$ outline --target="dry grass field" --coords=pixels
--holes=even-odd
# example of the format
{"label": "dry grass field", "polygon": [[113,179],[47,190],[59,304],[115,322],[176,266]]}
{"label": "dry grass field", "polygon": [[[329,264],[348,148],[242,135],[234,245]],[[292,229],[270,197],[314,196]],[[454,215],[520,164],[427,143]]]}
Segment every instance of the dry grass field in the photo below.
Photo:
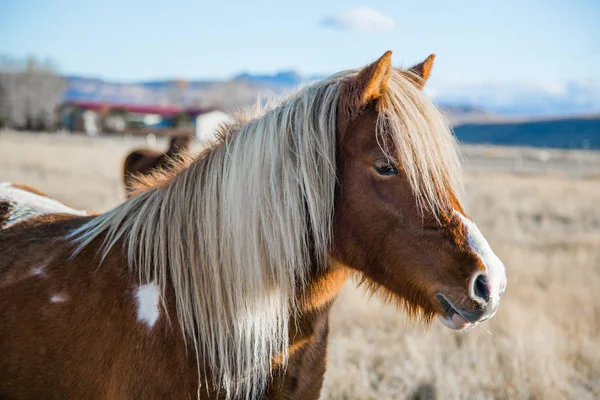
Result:
{"label": "dry grass field", "polygon": [[[538,164],[516,159],[515,165],[519,172],[514,174],[512,158],[505,156],[515,149],[464,147],[467,154],[467,208],[507,267],[508,273],[507,291],[495,318],[466,333],[452,332],[436,321],[430,328],[408,320],[393,307],[370,298],[349,283],[333,309],[327,373],[322,398],[333,399],[600,399],[600,180],[600,153],[549,152],[537,160]],[[141,139],[97,138],[20,134],[1,132],[0,137],[0,179],[29,184],[75,207],[98,211],[106,210],[124,199],[119,173],[123,156],[133,147],[146,146]],[[159,140],[157,146],[165,146],[166,142]]]}

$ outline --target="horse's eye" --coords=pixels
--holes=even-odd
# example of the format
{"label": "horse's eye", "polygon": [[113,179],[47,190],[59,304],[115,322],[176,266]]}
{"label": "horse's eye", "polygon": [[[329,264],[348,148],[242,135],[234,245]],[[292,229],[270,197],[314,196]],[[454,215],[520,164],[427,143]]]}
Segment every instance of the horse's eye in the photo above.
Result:
{"label": "horse's eye", "polygon": [[379,175],[388,176],[397,175],[398,173],[397,167],[387,160],[377,160],[373,165],[373,167]]}

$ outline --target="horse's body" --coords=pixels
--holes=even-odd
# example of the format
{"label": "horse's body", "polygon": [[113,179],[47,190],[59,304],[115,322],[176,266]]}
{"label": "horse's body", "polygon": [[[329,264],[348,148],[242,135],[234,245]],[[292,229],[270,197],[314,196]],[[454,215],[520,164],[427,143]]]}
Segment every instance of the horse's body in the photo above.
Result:
{"label": "horse's body", "polygon": [[87,211],[77,210],[70,207],[29,186],[7,182],[0,182],[0,229],[6,228],[28,219],[43,215],[54,214],[62,214],[87,215]]}
{"label": "horse's body", "polygon": [[34,218],[0,232],[0,386],[0,398],[194,398],[318,398],[325,370],[329,310],[350,271],[416,316],[430,320],[436,313],[445,325],[454,329],[470,328],[494,315],[506,282],[504,268],[474,224],[467,217],[454,191],[458,164],[453,140],[441,116],[418,90],[429,74],[432,58],[407,72],[392,70],[389,52],[382,59],[358,72],[346,72],[305,89],[275,109],[230,126],[219,143],[176,171],[153,176],[148,188],[115,209],[95,217]]}
{"label": "horse's body", "polygon": [[[155,302],[159,297],[150,286],[139,286],[128,270],[126,257],[120,251],[110,251],[100,268],[91,268],[75,261],[67,261],[70,253],[64,250],[48,252],[44,242],[51,239],[61,243],[69,231],[88,218],[62,216],[58,221],[47,223],[43,217],[31,220],[4,232],[0,242],[0,254],[10,259],[21,259],[9,268],[2,268],[0,306],[3,321],[0,325],[1,350],[11,349],[0,360],[0,398],[57,399],[69,398],[78,399],[165,399],[194,397],[198,386],[198,373],[196,362],[182,340],[182,332],[177,322],[173,296],[168,290],[164,299],[171,322]],[[328,317],[332,297],[327,302],[322,298],[313,298],[319,307],[307,306],[300,319],[290,324],[290,358],[284,375],[276,374],[265,397],[274,399],[285,398],[318,399],[325,368]],[[78,257],[93,260],[100,249],[100,239],[86,248]],[[345,275],[339,275],[331,294],[336,294],[345,280]],[[206,393],[206,385],[202,381],[199,398],[213,398],[214,392]],[[19,298],[19,309],[9,310],[10,298]],[[27,315],[39,315],[39,318],[23,320]],[[15,242],[27,243],[21,246],[9,246]],[[19,332],[14,331],[14,326],[20,326]]]}
{"label": "horse's body", "polygon": [[166,152],[162,152],[150,149],[141,149],[135,150],[128,154],[123,165],[123,180],[128,198],[133,194],[132,183],[136,176],[149,174],[157,170],[168,167],[174,160],[177,156],[187,151],[193,140],[191,136],[182,135],[184,136],[175,136],[171,138],[169,147]]}

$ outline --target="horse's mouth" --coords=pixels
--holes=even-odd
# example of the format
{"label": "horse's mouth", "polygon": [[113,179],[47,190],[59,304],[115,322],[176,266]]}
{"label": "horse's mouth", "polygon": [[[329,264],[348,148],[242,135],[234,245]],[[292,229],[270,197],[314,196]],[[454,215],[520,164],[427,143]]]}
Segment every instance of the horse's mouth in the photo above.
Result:
{"label": "horse's mouth", "polygon": [[472,313],[454,305],[447,297],[440,293],[436,293],[436,298],[444,312],[438,316],[441,322],[446,326],[452,329],[458,330],[462,330],[474,327],[480,322],[484,321],[490,317],[489,315],[483,318],[484,310],[477,310]]}

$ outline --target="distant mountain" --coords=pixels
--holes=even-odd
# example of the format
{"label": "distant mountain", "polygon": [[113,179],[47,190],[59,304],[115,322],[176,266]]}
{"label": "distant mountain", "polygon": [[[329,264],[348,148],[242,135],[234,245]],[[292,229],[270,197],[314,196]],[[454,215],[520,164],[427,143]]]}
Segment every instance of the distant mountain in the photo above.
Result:
{"label": "distant mountain", "polygon": [[280,72],[273,75],[255,75],[247,73],[243,73],[238,75],[233,78],[233,81],[243,81],[254,84],[286,89],[293,88],[303,83],[305,80],[297,71],[285,71],[284,72]]}
{"label": "distant mountain", "polygon": [[[501,121],[506,118],[523,117],[529,118],[556,117],[600,112],[600,83],[586,82],[582,83],[569,82],[550,84],[493,84],[471,85],[442,85],[427,89],[433,100],[444,109],[452,122],[458,124]],[[277,72],[273,75],[242,73],[229,80],[201,80],[193,81],[169,80],[123,83],[108,82],[100,79],[73,76],[67,77],[68,87],[65,98],[68,99],[118,102],[138,104],[176,104],[206,106],[220,106],[225,109],[231,109],[256,101],[257,96],[270,93],[279,94],[291,90],[299,85],[322,78],[324,76],[303,76],[294,70]]]}
{"label": "distant mountain", "polygon": [[65,94],[65,100],[105,101],[110,102],[128,103],[163,104],[164,102],[156,96],[157,87],[167,84],[163,82],[159,83],[120,83],[108,82],[100,79],[74,76],[67,76],[68,88]]}
{"label": "distant mountain", "polygon": [[303,77],[295,71],[287,71],[269,75],[257,75],[246,73],[240,74],[229,80],[200,80],[196,81],[174,80],[161,80],[140,82],[122,83],[109,82],[100,79],[75,76],[67,76],[68,89],[65,95],[65,100],[83,100],[138,104],[154,104],[161,105],[172,104],[206,106],[218,105],[225,109],[234,108],[254,102],[259,94],[278,94],[292,89],[310,79]]}
{"label": "distant mountain", "polygon": [[600,112],[600,82],[566,82],[564,83],[540,84],[497,84],[440,86],[432,89],[432,96],[435,101],[442,104],[483,109],[495,114],[506,116],[552,117],[587,114]]}
{"label": "distant mountain", "polygon": [[483,109],[472,106],[445,104],[438,104],[439,107],[446,116],[452,125],[459,125],[469,123],[486,123],[503,121],[505,117],[490,112]]}
{"label": "distant mountain", "polygon": [[173,80],[162,80],[126,83],[118,83],[106,81],[99,79],[74,76],[67,76],[68,88],[64,96],[64,100],[82,100],[134,104],[173,105],[202,106],[219,106],[226,110],[256,101],[258,92],[267,90],[276,92],[280,90],[246,80],[216,81],[201,80],[195,81]]}

